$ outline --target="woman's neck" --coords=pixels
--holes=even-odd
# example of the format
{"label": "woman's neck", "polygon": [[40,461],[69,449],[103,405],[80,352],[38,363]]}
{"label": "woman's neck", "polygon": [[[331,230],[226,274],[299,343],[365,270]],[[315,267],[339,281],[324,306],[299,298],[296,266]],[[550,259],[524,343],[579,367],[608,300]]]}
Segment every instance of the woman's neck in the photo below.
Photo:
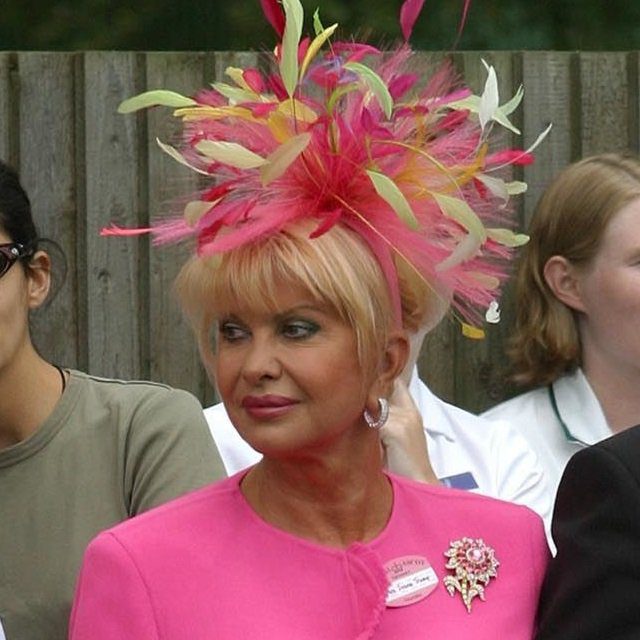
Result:
{"label": "woman's neck", "polygon": [[368,455],[342,459],[314,457],[284,461],[265,458],[248,473],[242,484],[243,494],[251,506],[262,519],[279,528],[306,539],[332,547],[344,548],[357,541],[365,542],[376,537],[385,526],[391,514],[393,497],[391,485],[382,471],[381,457],[379,448],[371,447]]}
{"label": "woman's neck", "polygon": [[39,356],[31,344],[27,344],[8,366],[0,370],[0,450],[23,441],[36,431],[51,413],[59,400],[62,392],[62,382],[60,374],[55,367]]}
{"label": "woman's neck", "polygon": [[598,400],[611,431],[617,433],[640,423],[640,366],[623,368],[619,366],[609,366],[606,361],[595,354],[585,353],[583,368],[584,373],[590,385]]}

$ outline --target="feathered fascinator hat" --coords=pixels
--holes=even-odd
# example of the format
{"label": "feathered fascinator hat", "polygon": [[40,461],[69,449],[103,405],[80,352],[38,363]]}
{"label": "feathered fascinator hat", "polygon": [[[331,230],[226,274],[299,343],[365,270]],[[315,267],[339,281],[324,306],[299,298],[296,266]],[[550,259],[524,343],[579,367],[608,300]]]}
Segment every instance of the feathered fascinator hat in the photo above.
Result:
{"label": "feathered fascinator hat", "polygon": [[450,66],[443,66],[422,84],[411,68],[412,53],[407,41],[425,0],[405,0],[399,16],[405,40],[394,52],[383,52],[362,42],[331,42],[337,25],[324,27],[316,10],[313,20],[315,38],[301,40],[304,16],[300,0],[260,0],[266,16],[282,39],[275,49],[273,70],[268,75],[254,68],[227,68],[230,83],[218,82],[191,98],[166,90],[149,91],[123,102],[119,110],[124,114],[152,106],[172,107],[184,126],[178,148],[159,142],[162,149],[188,168],[211,178],[211,185],[189,202],[179,219],[159,221],[148,229],[125,230],[114,227],[103,230],[104,236],[152,232],[159,243],[195,236],[198,254],[206,258],[275,234],[292,222],[311,218],[315,225],[311,238],[319,236],[340,222],[363,237],[379,262],[386,277],[399,318],[400,299],[396,264],[402,260],[436,291],[451,295],[466,335],[481,338],[482,311],[492,309],[511,249],[527,241],[527,237],[498,225],[509,225],[509,197],[525,191],[525,183],[502,181],[499,170],[511,164],[530,164],[531,150],[491,149],[491,133],[497,124],[519,134],[508,118],[522,98],[522,88],[505,104],[499,105],[496,72],[488,64],[485,92],[479,97],[458,83]]}

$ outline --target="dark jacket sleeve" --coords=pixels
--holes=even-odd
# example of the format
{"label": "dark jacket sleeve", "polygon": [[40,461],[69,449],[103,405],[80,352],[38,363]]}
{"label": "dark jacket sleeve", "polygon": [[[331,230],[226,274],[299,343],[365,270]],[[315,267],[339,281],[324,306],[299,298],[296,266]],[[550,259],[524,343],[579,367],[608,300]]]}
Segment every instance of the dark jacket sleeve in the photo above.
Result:
{"label": "dark jacket sleeve", "polygon": [[558,553],[549,566],[540,601],[538,640],[619,640],[640,638],[640,487],[638,481],[640,462],[640,439],[615,440],[612,447],[606,442],[579,452],[570,460],[561,481],[555,505],[552,530]]}

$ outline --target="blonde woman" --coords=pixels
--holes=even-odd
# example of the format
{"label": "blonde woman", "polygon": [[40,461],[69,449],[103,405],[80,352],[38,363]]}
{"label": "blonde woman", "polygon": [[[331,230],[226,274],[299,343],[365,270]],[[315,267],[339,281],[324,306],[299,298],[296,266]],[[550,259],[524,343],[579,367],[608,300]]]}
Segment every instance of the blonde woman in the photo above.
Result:
{"label": "blonde woman", "polygon": [[[529,640],[534,632],[537,598],[548,553],[541,519],[526,507],[395,476],[385,470],[380,432],[389,417],[389,397],[409,357],[409,319],[423,320],[438,295],[454,298],[461,317],[478,325],[504,274],[504,261],[519,236],[492,224],[506,221],[501,199],[472,182],[505,156],[487,156],[490,131],[467,106],[468,90],[454,86],[449,68],[436,71],[422,89],[410,71],[408,45],[387,55],[359,42],[335,42],[318,53],[334,31],[315,16],[316,40],[299,42],[303,12],[299,1],[263,2],[284,38],[276,50],[276,72],[228,68],[235,86],[221,84],[192,98],[154,91],[125,102],[123,110],[170,102],[185,121],[180,149],[169,151],[187,165],[216,178],[186,207],[185,218],[162,222],[152,229],[163,240],[195,235],[198,249],[178,280],[182,303],[196,331],[202,359],[241,438],[263,456],[258,463],[225,480],[97,536],[85,556],[71,623],[71,640],[292,638],[357,640],[424,637]],[[404,3],[415,18],[416,2]]]}

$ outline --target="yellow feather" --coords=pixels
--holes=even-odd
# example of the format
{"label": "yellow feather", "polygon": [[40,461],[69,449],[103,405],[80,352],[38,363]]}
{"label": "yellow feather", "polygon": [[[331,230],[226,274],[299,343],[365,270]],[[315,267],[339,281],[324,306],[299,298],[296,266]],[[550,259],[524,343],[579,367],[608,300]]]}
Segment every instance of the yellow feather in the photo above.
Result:
{"label": "yellow feather", "polygon": [[466,323],[462,322],[461,324],[462,334],[466,337],[477,340],[484,339],[486,335],[484,330],[480,328],[472,326]]}

